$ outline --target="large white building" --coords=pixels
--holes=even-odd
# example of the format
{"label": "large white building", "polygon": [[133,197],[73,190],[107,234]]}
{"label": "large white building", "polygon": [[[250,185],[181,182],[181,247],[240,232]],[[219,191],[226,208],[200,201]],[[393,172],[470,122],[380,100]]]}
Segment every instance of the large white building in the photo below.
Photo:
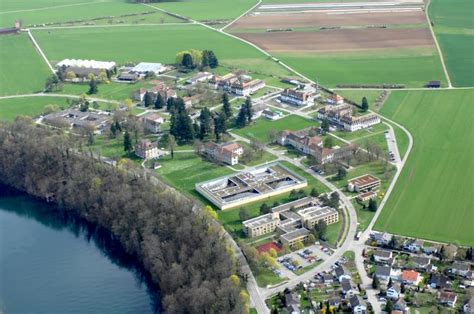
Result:
{"label": "large white building", "polygon": [[67,68],[70,67],[87,68],[94,69],[107,70],[111,70],[116,66],[116,62],[104,61],[89,60],[75,59],[64,59],[55,66],[59,67],[63,67],[63,66]]}
{"label": "large white building", "polygon": [[151,72],[157,75],[162,73],[167,70],[166,69],[161,63],[152,63],[142,62],[133,67],[130,72],[135,73],[142,75],[146,75],[147,73]]}
{"label": "large white building", "polygon": [[314,103],[314,96],[312,92],[306,90],[290,89],[286,88],[280,95],[280,100],[285,103],[292,104],[290,105],[303,106],[310,105]]}
{"label": "large white building", "polygon": [[326,106],[318,110],[317,117],[320,121],[326,119],[330,122],[347,131],[352,132],[362,129],[368,128],[381,122],[380,117],[373,113],[369,113],[364,115],[358,116],[353,116],[353,107],[348,104],[341,104],[339,105],[334,105]]}

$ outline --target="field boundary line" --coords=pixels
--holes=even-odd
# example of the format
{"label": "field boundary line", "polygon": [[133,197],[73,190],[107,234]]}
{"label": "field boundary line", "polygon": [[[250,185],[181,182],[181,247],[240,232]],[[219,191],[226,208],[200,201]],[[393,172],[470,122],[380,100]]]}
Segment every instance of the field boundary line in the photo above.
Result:
{"label": "field boundary line", "polygon": [[[21,98],[34,97],[52,97],[65,98],[80,99],[81,97],[80,95],[66,94],[48,93],[40,92],[42,93],[24,94],[14,95],[0,96],[0,100],[9,99]],[[102,102],[107,103],[120,104],[120,102],[119,101],[106,99],[91,97],[87,97],[88,100]]]}
{"label": "field boundary line", "polygon": [[46,7],[42,8],[30,9],[19,10],[9,11],[0,12],[0,15],[7,14],[16,13],[27,12],[42,11],[52,9],[67,7],[76,6],[86,5],[90,4],[107,3],[111,3],[111,1],[103,1],[99,2],[92,1],[88,2],[84,2],[80,3],[70,4],[55,6]]}
{"label": "field boundary line", "polygon": [[429,8],[432,0],[428,0],[425,9],[425,14],[428,24],[431,33],[436,46],[443,70],[448,83],[448,87],[449,89],[453,88],[449,74],[444,60],[444,56],[438,41],[432,25],[432,22],[429,16]]}
{"label": "field boundary line", "polygon": [[186,22],[184,23],[167,23],[155,24],[151,23],[139,24],[123,24],[109,25],[105,24],[103,25],[83,25],[71,26],[43,27],[31,28],[31,30],[46,30],[67,29],[73,29],[94,28],[103,28],[124,27],[129,27],[150,26],[169,26],[190,25],[194,25],[197,23],[190,22]]}
{"label": "field boundary line", "polygon": [[262,3],[262,0],[259,0],[256,4],[239,16],[226,25],[219,30],[222,31],[227,28],[233,24],[241,18],[247,14],[252,11],[258,6]]}
{"label": "field boundary line", "polygon": [[40,54],[46,63],[53,74],[54,75],[56,75],[56,73],[54,69],[50,63],[46,56],[37,42],[29,29],[27,29],[27,32],[30,39],[33,43],[37,50]]}

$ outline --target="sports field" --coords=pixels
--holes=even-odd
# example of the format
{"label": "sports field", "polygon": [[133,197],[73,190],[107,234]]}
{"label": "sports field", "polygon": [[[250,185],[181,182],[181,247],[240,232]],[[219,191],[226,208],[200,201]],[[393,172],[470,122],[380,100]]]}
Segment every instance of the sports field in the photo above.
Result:
{"label": "sports field", "polygon": [[187,25],[120,27],[106,28],[64,29],[51,31],[39,30],[32,32],[50,61],[57,62],[66,58],[73,58],[103,60],[110,60],[121,64],[132,61],[137,62],[149,62],[174,63],[176,52],[192,48],[204,50],[209,49],[213,50],[219,59],[220,64],[229,67],[245,69],[256,73],[283,76],[289,75],[288,71],[251,46],[222,34],[199,25],[185,24]]}
{"label": "sports field", "polygon": [[49,97],[39,97],[28,97],[20,98],[0,99],[0,120],[13,121],[17,115],[26,115],[32,117],[38,116],[42,113],[45,106],[51,104],[66,108],[68,106],[66,97],[55,97],[47,96]]}
{"label": "sports field", "polygon": [[231,20],[239,16],[248,10],[258,2],[257,0],[201,0],[197,1],[193,0],[183,0],[179,1],[171,1],[160,3],[152,3],[153,6],[193,19],[202,21],[219,20]]}
{"label": "sports field", "polygon": [[414,137],[414,147],[392,194],[375,225],[375,229],[415,237],[472,246],[474,242],[474,195],[474,147],[474,131],[472,120],[474,113],[472,102],[474,90],[455,90],[451,91],[394,91],[385,105],[381,108],[381,113],[407,127]]}
{"label": "sports field", "polygon": [[470,0],[458,0],[454,1],[446,0],[432,0],[429,9],[429,14],[434,26],[432,26],[438,39],[453,86],[461,87],[474,86],[474,20],[473,16],[474,8],[474,1]]}
{"label": "sports field", "polygon": [[9,95],[38,92],[42,90],[44,86],[46,78],[51,74],[45,62],[37,52],[26,33],[16,35],[0,36],[0,95]]}

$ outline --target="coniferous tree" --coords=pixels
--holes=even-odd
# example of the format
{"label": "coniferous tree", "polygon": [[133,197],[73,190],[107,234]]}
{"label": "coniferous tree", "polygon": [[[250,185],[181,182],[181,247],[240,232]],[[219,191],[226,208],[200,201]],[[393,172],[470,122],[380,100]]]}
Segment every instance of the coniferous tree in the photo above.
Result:
{"label": "coniferous tree", "polygon": [[194,67],[194,65],[192,55],[188,53],[186,53],[183,55],[182,64],[183,66],[189,69],[195,68]]}
{"label": "coniferous tree", "polygon": [[225,117],[223,113],[219,113],[214,119],[214,132],[216,139],[216,141],[220,141],[221,137],[222,134],[226,132],[226,121]]}
{"label": "coniferous tree", "polygon": [[369,202],[368,206],[368,210],[372,212],[376,212],[378,207],[377,202],[375,199],[370,199]]}
{"label": "coniferous tree", "polygon": [[156,99],[154,103],[154,108],[157,109],[162,109],[164,106],[165,102],[161,94],[162,93],[158,93]]}
{"label": "coniferous tree", "polygon": [[112,123],[110,127],[110,131],[113,138],[117,137],[116,136],[117,131],[116,124],[114,123]]}
{"label": "coniferous tree", "polygon": [[124,151],[128,153],[126,154],[131,154],[129,153],[133,150],[132,141],[129,133],[127,129],[125,132],[124,139]]}
{"label": "coniferous tree", "polygon": [[253,111],[252,106],[252,102],[250,97],[247,97],[244,105],[246,118],[247,120],[247,124],[248,124],[252,121]]}
{"label": "coniferous tree", "polygon": [[364,112],[368,111],[369,107],[368,101],[366,97],[364,96],[362,99],[361,105],[362,109]]}
{"label": "coniferous tree", "polygon": [[222,97],[223,105],[222,110],[225,115],[227,119],[231,117],[232,117],[232,109],[230,105],[229,98],[227,93],[224,93]]}
{"label": "coniferous tree", "polygon": [[144,98],[144,105],[145,107],[149,107],[153,105],[153,97],[151,93],[150,92],[146,92]]}
{"label": "coniferous tree", "polygon": [[205,138],[211,131],[211,114],[210,110],[206,107],[204,107],[201,111],[201,113],[199,117],[200,127],[199,133],[199,137],[201,140]]}
{"label": "coniferous tree", "polygon": [[91,79],[89,83],[89,87],[88,94],[90,95],[99,93],[98,92],[98,85],[96,80],[95,79]]}

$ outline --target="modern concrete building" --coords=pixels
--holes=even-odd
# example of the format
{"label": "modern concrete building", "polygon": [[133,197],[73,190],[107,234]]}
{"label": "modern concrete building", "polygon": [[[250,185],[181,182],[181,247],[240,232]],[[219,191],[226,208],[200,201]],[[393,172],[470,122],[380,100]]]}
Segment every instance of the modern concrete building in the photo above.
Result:
{"label": "modern concrete building", "polygon": [[263,215],[244,221],[243,223],[244,231],[248,237],[257,237],[269,233],[274,232],[280,223],[279,213],[271,213]]}
{"label": "modern concrete building", "polygon": [[327,225],[329,225],[338,222],[339,218],[339,215],[337,210],[333,208],[326,206],[322,207],[318,206],[314,206],[300,210],[296,213],[302,218],[303,224],[306,228],[311,229],[321,220],[325,221]]}
{"label": "modern concrete building", "polygon": [[301,242],[305,242],[308,238],[310,234],[309,230],[305,228],[300,228],[295,230],[288,233],[284,234],[280,237],[280,240],[283,245],[287,244],[288,246],[292,247],[297,244],[295,243]]}
{"label": "modern concrete building", "polygon": [[196,190],[216,206],[222,210],[236,207],[273,196],[289,192],[292,190],[307,187],[307,180],[277,162],[267,165],[258,167],[232,175],[227,176],[199,183],[195,186]]}
{"label": "modern concrete building", "polygon": [[367,174],[348,180],[348,190],[351,192],[356,192],[358,193],[363,192],[376,191],[380,187],[381,181],[380,179],[370,174]]}
{"label": "modern concrete building", "polygon": [[109,115],[92,112],[83,112],[78,110],[72,109],[68,109],[62,111],[49,114],[44,117],[43,122],[46,124],[57,127],[66,127],[72,129],[81,129],[92,132],[95,134],[100,134],[106,129],[111,118]]}

